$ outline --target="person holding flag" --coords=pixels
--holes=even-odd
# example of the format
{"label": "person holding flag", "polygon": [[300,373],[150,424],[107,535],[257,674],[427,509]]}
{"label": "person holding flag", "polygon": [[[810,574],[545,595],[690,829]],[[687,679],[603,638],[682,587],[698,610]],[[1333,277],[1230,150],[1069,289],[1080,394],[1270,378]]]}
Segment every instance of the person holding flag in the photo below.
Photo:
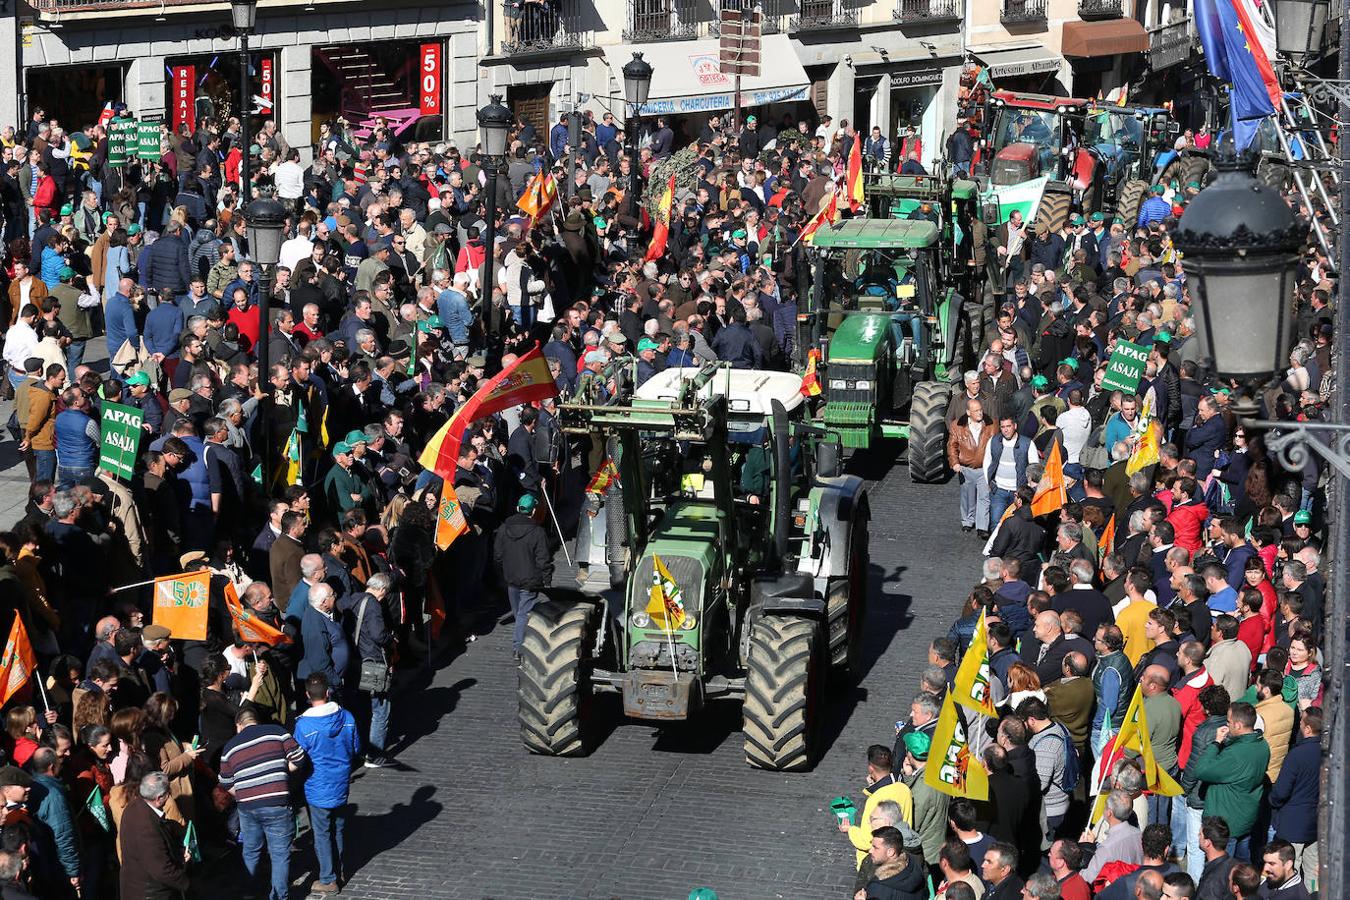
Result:
{"label": "person holding flag", "polygon": [[525,493],[517,501],[515,513],[503,523],[494,544],[494,559],[506,579],[508,599],[514,619],[513,642],[513,657],[519,661],[522,650],[526,623],[530,613],[539,600],[539,593],[553,582],[553,557],[548,545],[546,532],[536,519],[539,512],[539,502],[533,493]]}

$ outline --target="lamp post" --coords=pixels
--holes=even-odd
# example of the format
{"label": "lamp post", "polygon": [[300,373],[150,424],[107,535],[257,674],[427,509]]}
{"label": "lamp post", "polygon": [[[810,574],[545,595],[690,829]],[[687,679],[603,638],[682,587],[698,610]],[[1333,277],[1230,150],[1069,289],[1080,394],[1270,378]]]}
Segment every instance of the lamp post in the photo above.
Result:
{"label": "lamp post", "polygon": [[[1195,282],[1199,308],[1195,316],[1202,355],[1209,355],[1217,372],[1255,387],[1282,370],[1289,347],[1302,336],[1292,333],[1290,318],[1298,249],[1306,229],[1298,225],[1280,195],[1230,160],[1221,164],[1219,176],[1189,204],[1177,227],[1173,243],[1184,256],[1185,273]],[[1322,757],[1323,776],[1319,812],[1320,863],[1319,892],[1326,897],[1346,896],[1347,880],[1344,835],[1347,794],[1346,651],[1350,566],[1350,404],[1345,367],[1350,361],[1350,317],[1343,292],[1335,313],[1335,338],[1338,344],[1331,421],[1270,421],[1254,419],[1258,404],[1249,398],[1233,405],[1245,427],[1267,431],[1266,450],[1288,470],[1300,471],[1314,456],[1335,469],[1326,504],[1331,530],[1328,546],[1330,598],[1324,625],[1327,683],[1323,706]],[[1350,59],[1347,29],[1342,29],[1342,66]],[[1346,237],[1341,235],[1341,278],[1346,277]],[[1346,141],[1341,141],[1341,165],[1346,171]]]}
{"label": "lamp post", "polygon": [[250,176],[249,171],[251,138],[250,133],[249,71],[250,61],[248,38],[255,28],[257,9],[257,0],[231,0],[231,12],[233,28],[240,38],[240,106],[239,110],[241,151],[240,166],[240,196],[239,205],[241,209],[250,202],[249,189]]}
{"label": "lamp post", "polygon": [[492,276],[494,260],[496,230],[495,226],[497,179],[505,154],[508,135],[513,119],[510,109],[501,104],[501,95],[489,95],[489,103],[477,111],[480,145],[484,159],[486,182],[485,189],[486,237],[484,271],[480,281],[487,338],[492,339],[496,333],[495,323],[496,315],[492,303]]}
{"label": "lamp post", "polygon": [[644,60],[642,52],[634,52],[631,60],[622,67],[625,95],[629,107],[628,128],[630,146],[631,188],[633,203],[633,213],[636,218],[641,198],[641,186],[638,160],[637,129],[641,108],[647,104],[654,68]]}
{"label": "lamp post", "polygon": [[[251,254],[260,268],[259,338],[257,348],[258,376],[260,385],[268,380],[270,371],[270,292],[279,256],[287,210],[281,203],[269,196],[251,202],[244,210],[247,228],[247,236]],[[270,474],[271,459],[270,428],[263,428],[261,453],[265,470]]]}

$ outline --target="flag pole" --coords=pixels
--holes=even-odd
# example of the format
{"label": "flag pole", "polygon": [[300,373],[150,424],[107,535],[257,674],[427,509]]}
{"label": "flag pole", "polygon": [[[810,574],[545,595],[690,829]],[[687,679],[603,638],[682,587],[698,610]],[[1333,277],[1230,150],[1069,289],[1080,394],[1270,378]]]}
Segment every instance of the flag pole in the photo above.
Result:
{"label": "flag pole", "polygon": [[134,588],[150,585],[155,583],[158,579],[151,579],[124,585],[110,589],[112,593],[120,592]]}
{"label": "flag pole", "polygon": [[567,548],[567,544],[549,496],[547,486],[544,479],[540,478],[540,492],[544,499],[554,525],[562,543],[562,548],[569,566],[574,565]]}

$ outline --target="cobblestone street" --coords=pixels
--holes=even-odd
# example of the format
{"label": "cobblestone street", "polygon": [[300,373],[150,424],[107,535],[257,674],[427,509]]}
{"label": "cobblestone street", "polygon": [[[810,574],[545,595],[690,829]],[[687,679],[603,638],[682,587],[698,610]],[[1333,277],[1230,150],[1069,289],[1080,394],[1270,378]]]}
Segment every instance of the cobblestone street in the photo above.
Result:
{"label": "cobblestone street", "polygon": [[[865,747],[889,740],[916,687],[929,638],[944,632],[977,573],[978,541],[960,532],[955,515],[955,486],[913,486],[904,466],[897,466],[872,488],[872,572],[863,680],[856,690],[833,694],[825,757],[810,774],[779,774],[750,769],[743,760],[738,703],[725,703],[686,725],[659,728],[621,720],[615,696],[604,699],[605,734],[599,748],[586,759],[555,759],[528,755],[520,744],[516,723],[515,676],[509,656],[509,629],[500,627],[436,674],[429,688],[400,696],[394,704],[399,768],[360,772],[351,792],[357,810],[346,837],[350,882],[343,895],[374,900],[415,897],[541,900],[548,898],[682,899],[693,886],[711,885],[724,900],[759,898],[835,898],[849,896],[851,851],[831,821],[829,798],[861,789]],[[311,858],[304,849],[295,857],[297,877]]]}

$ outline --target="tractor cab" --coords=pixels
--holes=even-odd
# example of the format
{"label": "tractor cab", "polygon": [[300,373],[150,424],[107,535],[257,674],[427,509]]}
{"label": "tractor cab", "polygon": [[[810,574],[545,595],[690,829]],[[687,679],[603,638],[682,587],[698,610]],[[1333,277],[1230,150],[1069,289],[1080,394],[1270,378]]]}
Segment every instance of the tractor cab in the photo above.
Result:
{"label": "tractor cab", "polygon": [[1172,146],[1180,132],[1180,125],[1165,108],[1125,106],[1097,103],[1090,106],[1087,114],[1083,144],[1104,162],[1107,180],[1114,183],[1124,179],[1152,179],[1156,171],[1161,171],[1176,155]]}
{"label": "tractor cab", "polygon": [[992,109],[982,154],[988,161],[988,175],[995,186],[1020,184],[1042,176],[1058,181],[1067,181],[1074,162],[1072,155],[1081,142],[1087,101],[1047,95],[1019,94],[1008,91],[997,91],[989,98]]}

